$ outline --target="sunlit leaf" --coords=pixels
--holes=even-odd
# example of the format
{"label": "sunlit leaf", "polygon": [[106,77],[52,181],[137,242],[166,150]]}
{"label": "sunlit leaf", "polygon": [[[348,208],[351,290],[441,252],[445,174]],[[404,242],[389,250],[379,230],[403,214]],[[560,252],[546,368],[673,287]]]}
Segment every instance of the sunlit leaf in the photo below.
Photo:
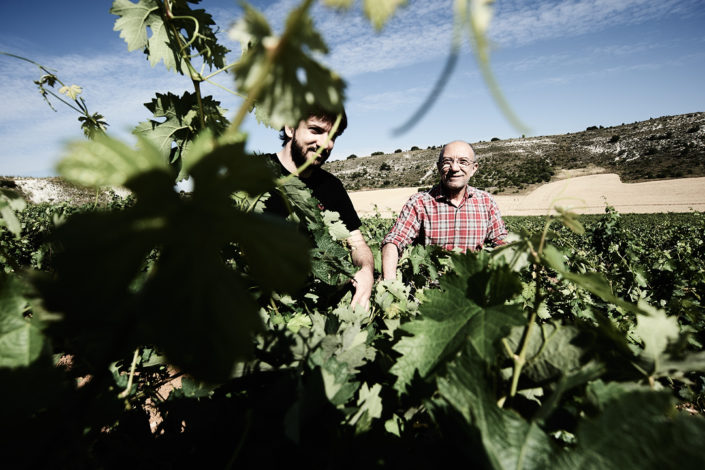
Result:
{"label": "sunlit leaf", "polygon": [[323,211],[323,220],[331,236],[335,240],[345,240],[350,237],[350,233],[340,219],[340,215],[336,212],[332,211]]}
{"label": "sunlit leaf", "polygon": [[169,172],[168,163],[156,147],[144,139],[140,139],[141,148],[137,150],[120,141],[104,135],[97,135],[93,141],[76,141],[69,143],[65,151],[65,156],[59,163],[57,168],[60,174],[70,181],[77,184],[90,187],[111,186],[124,186],[126,182],[139,174],[154,170],[158,171]]}
{"label": "sunlit leaf", "polygon": [[676,318],[667,316],[664,310],[651,307],[643,301],[640,306],[643,310],[648,309],[651,315],[638,314],[637,319],[636,332],[644,342],[644,354],[652,359],[657,359],[664,352],[669,341],[675,340],[679,337],[680,329]]}
{"label": "sunlit leaf", "polygon": [[59,90],[60,93],[65,95],[73,100],[76,100],[77,96],[82,92],[82,87],[79,86],[74,84],[75,85],[66,86],[62,86]]}
{"label": "sunlit leaf", "polygon": [[286,21],[287,36],[275,37],[264,17],[252,7],[246,4],[244,17],[229,30],[230,37],[242,44],[243,54],[235,69],[235,80],[238,91],[246,95],[258,92],[255,103],[257,119],[278,130],[285,125],[295,126],[313,105],[332,112],[342,112],[344,83],[338,75],[324,67],[312,55],[317,53],[326,54],[328,50],[322,38],[315,28],[307,11],[301,8],[293,10]]}
{"label": "sunlit leaf", "polygon": [[[172,14],[170,19],[163,8],[164,3],[153,0],[140,0],[134,3],[129,0],[115,0],[109,12],[118,16],[113,29],[120,32],[120,37],[126,41],[129,51],[143,49],[153,67],[162,60],[168,69],[183,73],[188,72],[184,56],[188,54],[196,54],[210,67],[222,68],[225,64],[225,54],[229,51],[218,43],[211,27],[214,23],[212,17],[203,10],[191,10],[186,0],[169,1]],[[182,52],[181,45],[190,42],[190,46]],[[177,33],[187,35],[179,41],[176,36]]]}
{"label": "sunlit leaf", "polygon": [[392,16],[399,6],[406,4],[406,0],[364,0],[363,9],[370,21],[377,30],[380,30],[389,19]]}

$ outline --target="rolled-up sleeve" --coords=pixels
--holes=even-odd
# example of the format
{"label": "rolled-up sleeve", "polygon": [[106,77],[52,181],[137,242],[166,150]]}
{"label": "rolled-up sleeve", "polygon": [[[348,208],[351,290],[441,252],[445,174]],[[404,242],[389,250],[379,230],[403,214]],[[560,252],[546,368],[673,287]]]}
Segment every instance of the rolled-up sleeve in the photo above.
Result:
{"label": "rolled-up sleeve", "polygon": [[413,196],[403,207],[394,225],[382,242],[382,246],[388,243],[393,243],[396,247],[400,255],[404,249],[418,236],[421,225],[421,221],[419,216],[419,212],[416,206],[416,200]]}

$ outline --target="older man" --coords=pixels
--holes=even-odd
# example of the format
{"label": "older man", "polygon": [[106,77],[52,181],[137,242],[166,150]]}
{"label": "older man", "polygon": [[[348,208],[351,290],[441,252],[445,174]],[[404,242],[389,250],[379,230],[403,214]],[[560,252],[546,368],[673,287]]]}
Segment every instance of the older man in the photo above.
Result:
{"label": "older man", "polygon": [[478,168],[474,150],[470,144],[460,141],[453,141],[442,148],[437,165],[441,181],[429,191],[417,193],[411,197],[402,209],[397,221],[382,243],[382,267],[384,279],[395,279],[399,256],[408,245],[413,242],[429,245],[439,245],[446,249],[479,250],[486,244],[501,245],[507,232],[498,207],[491,195],[468,185],[469,179],[474,175]]}
{"label": "older man", "polygon": [[[347,243],[351,248],[352,263],[360,268],[352,281],[355,288],[355,292],[350,305],[361,305],[367,310],[374,280],[374,257],[360,230],[361,222],[344,187],[338,178],[321,168],[329,156],[333,148],[335,139],[341,135],[347,126],[347,119],[343,110],[342,119],[333,137],[329,139],[328,136],[338,116],[323,109],[312,109],[308,117],[300,122],[296,127],[284,127],[279,134],[283,147],[278,153],[267,155],[278,164],[282,174],[293,174],[298,176],[319,202],[319,209],[339,212],[342,221],[350,233]],[[286,216],[288,212],[281,197],[273,197],[267,202],[265,210]],[[301,171],[298,169],[308,161],[310,165]],[[322,152],[317,156],[317,150],[323,146]]]}

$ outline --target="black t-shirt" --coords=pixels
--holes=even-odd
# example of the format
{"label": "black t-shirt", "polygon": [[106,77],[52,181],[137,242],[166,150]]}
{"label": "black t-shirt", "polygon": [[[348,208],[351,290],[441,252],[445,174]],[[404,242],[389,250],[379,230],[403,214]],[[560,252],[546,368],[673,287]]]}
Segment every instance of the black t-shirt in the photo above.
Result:
{"label": "black t-shirt", "polygon": [[[339,212],[341,220],[349,231],[359,229],[362,224],[342,183],[337,177],[317,166],[309,177],[300,179],[312,192],[313,196],[319,201],[319,209]],[[271,197],[265,204],[265,211],[278,214],[285,217],[289,214],[279,193],[272,193]],[[262,156],[272,159],[283,175],[291,174],[281,163],[276,154],[268,154]]]}

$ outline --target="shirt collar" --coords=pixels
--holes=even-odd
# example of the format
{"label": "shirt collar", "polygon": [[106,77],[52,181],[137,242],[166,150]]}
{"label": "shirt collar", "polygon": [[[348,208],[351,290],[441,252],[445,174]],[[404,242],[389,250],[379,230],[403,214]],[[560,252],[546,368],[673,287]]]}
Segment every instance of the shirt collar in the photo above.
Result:
{"label": "shirt collar", "polygon": [[[449,199],[447,194],[443,186],[439,183],[432,188],[429,193],[434,199],[447,201]],[[466,184],[466,190],[464,196],[464,200],[466,200],[474,195],[474,188]]]}

